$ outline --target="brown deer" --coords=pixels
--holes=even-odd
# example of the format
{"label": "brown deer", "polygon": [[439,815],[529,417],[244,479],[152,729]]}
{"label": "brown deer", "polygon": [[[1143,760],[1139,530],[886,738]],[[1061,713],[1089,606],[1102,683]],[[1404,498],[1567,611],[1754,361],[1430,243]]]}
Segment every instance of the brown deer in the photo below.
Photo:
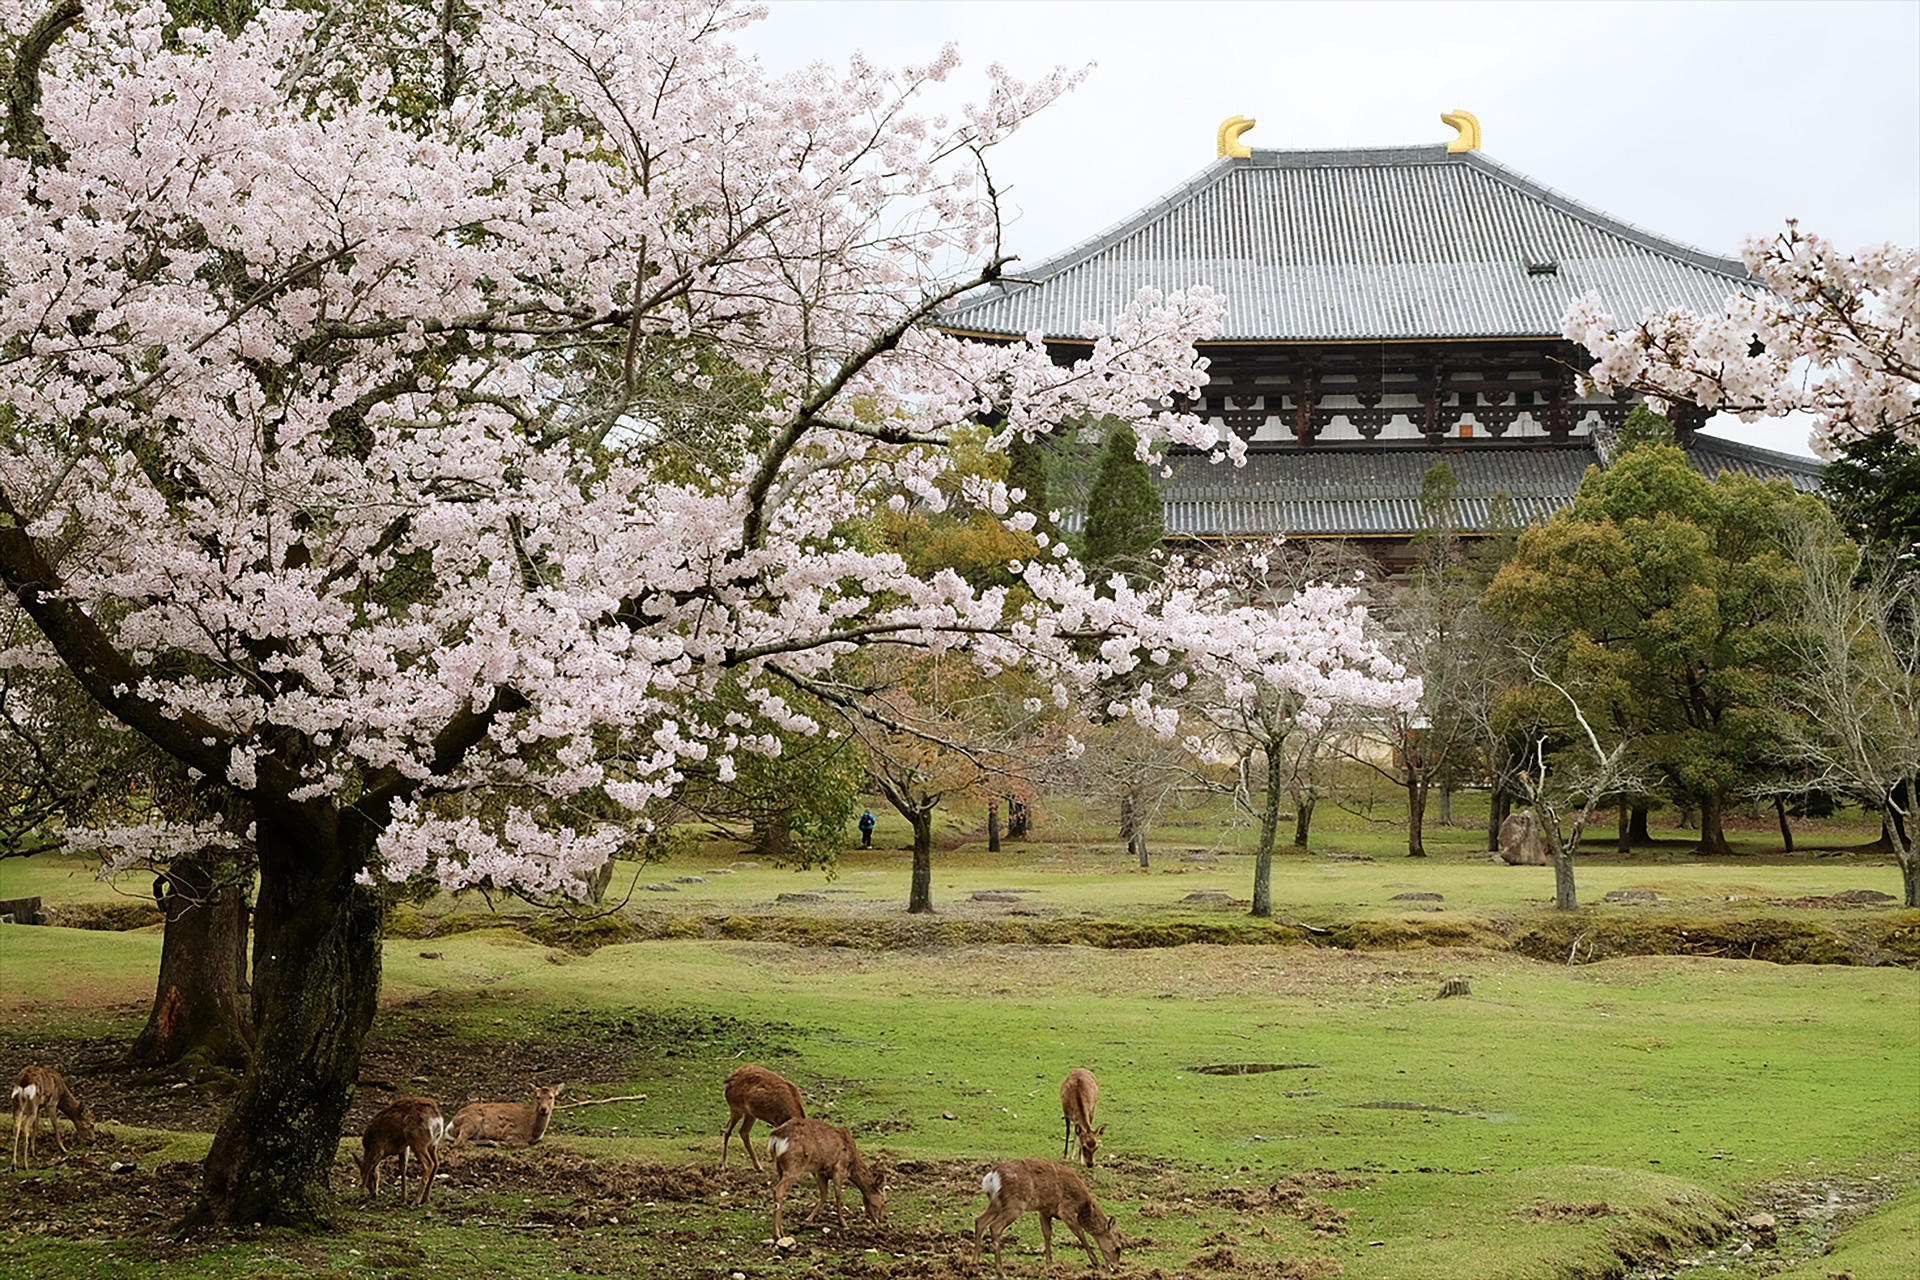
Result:
{"label": "brown deer", "polygon": [[975,1257],[980,1259],[982,1230],[990,1230],[996,1257],[996,1274],[1005,1278],[1001,1257],[1001,1238],[1007,1226],[1030,1209],[1040,1214],[1045,1266],[1051,1266],[1051,1226],[1056,1218],[1068,1225],[1087,1252],[1090,1265],[1099,1265],[1088,1235],[1097,1244],[1110,1270],[1116,1268],[1123,1242],[1115,1222],[1096,1207],[1081,1177],[1068,1167],[1043,1159],[1022,1158],[1006,1161],[984,1175],[981,1186],[988,1197],[988,1208],[975,1219]]}
{"label": "brown deer", "polygon": [[533,1105],[506,1103],[471,1103],[457,1111],[448,1132],[455,1147],[469,1141],[491,1142],[510,1147],[523,1147],[537,1143],[546,1131],[564,1083],[551,1086],[534,1086],[532,1090],[535,1100]]}
{"label": "brown deer", "polygon": [[1099,1091],[1095,1075],[1083,1068],[1074,1068],[1062,1083],[1060,1094],[1066,1131],[1062,1159],[1069,1158],[1074,1137],[1077,1132],[1082,1159],[1088,1168],[1094,1167],[1096,1151],[1106,1126],[1094,1127],[1092,1122]]}
{"label": "brown deer", "polygon": [[[410,1096],[394,1100],[371,1118],[363,1136],[363,1155],[354,1158],[369,1199],[378,1194],[381,1165],[387,1158],[398,1156],[400,1169],[399,1178],[403,1203],[425,1204],[439,1161],[436,1148],[448,1130],[438,1103],[426,1097]],[[408,1153],[418,1157],[423,1176],[418,1197],[409,1201],[406,1190]]]}
{"label": "brown deer", "polygon": [[67,1148],[60,1134],[58,1117],[63,1114],[73,1123],[77,1140],[91,1143],[96,1137],[95,1118],[91,1110],[74,1095],[65,1079],[56,1069],[30,1064],[17,1075],[11,1093],[13,1124],[13,1163],[23,1168],[29,1167],[39,1118],[45,1116],[61,1152],[66,1154]]}
{"label": "brown deer", "polygon": [[861,1158],[849,1129],[798,1116],[775,1127],[768,1140],[768,1151],[776,1177],[774,1189],[774,1238],[783,1239],[783,1207],[786,1196],[805,1174],[814,1174],[821,1192],[820,1211],[826,1210],[830,1182],[838,1223],[844,1231],[847,1223],[841,1193],[846,1182],[851,1181],[861,1193],[867,1215],[877,1225],[884,1224],[886,1195],[884,1175],[872,1171]]}
{"label": "brown deer", "polygon": [[757,1172],[759,1168],[757,1154],[749,1136],[756,1119],[776,1127],[791,1119],[805,1117],[801,1094],[793,1084],[769,1069],[753,1064],[745,1064],[733,1070],[725,1080],[724,1091],[730,1114],[723,1136],[721,1168],[725,1168],[729,1141],[736,1125],[740,1126],[740,1137]]}

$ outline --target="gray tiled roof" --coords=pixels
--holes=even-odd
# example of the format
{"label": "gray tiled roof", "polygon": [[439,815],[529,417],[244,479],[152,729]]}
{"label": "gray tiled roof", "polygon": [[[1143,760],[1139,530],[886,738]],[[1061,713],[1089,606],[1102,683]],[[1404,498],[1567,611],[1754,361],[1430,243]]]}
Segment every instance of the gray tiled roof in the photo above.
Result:
{"label": "gray tiled roof", "polygon": [[[1174,538],[1311,537],[1406,537],[1424,527],[1418,497],[1425,474],[1437,462],[1446,462],[1455,474],[1457,526],[1466,534],[1487,532],[1499,493],[1507,495],[1520,524],[1538,523],[1572,502],[1587,468],[1600,460],[1596,441],[1588,436],[1571,445],[1546,448],[1485,443],[1453,448],[1371,446],[1287,448],[1251,452],[1243,469],[1191,453],[1169,458],[1172,475],[1157,481],[1163,499],[1166,534]],[[1697,435],[1686,449],[1694,469],[1712,478],[1725,469],[1764,480],[1786,479],[1802,491],[1817,490],[1818,461]]]}
{"label": "gray tiled roof", "polygon": [[[1741,262],[1690,249],[1590,209],[1474,152],[1452,154],[1440,146],[1324,151],[1255,151],[1246,159],[1221,158],[1168,196],[1065,254],[1037,265],[1013,264],[1014,280],[964,297],[941,318],[943,326],[960,332],[1078,338],[1086,320],[1110,320],[1146,285],[1169,290],[1208,283],[1225,295],[1227,324],[1217,340],[1316,341],[1559,336],[1561,317],[1571,299],[1596,288],[1616,319],[1635,320],[1650,306],[1719,311],[1730,292],[1754,287]],[[1551,274],[1529,270],[1551,262]]]}

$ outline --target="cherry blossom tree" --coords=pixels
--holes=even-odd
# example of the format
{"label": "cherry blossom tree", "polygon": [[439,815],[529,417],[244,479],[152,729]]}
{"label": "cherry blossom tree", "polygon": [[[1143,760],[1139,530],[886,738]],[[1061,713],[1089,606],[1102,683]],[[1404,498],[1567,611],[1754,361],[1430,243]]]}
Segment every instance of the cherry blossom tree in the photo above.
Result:
{"label": "cherry blossom tree", "polygon": [[1602,389],[1632,389],[1648,396],[1663,413],[1682,401],[1749,419],[1800,411],[1811,415],[1815,449],[1828,452],[1841,443],[1888,433],[1910,444],[1920,443],[1920,249],[1883,245],[1849,255],[1790,221],[1782,235],[1749,240],[1742,257],[1762,289],[1730,297],[1721,315],[1701,316],[1678,310],[1652,314],[1624,327],[1604,311],[1596,293],[1577,300],[1564,318],[1564,336],[1587,347],[1597,359],[1587,376]]}
{"label": "cherry blossom tree", "polygon": [[[1197,680],[1194,705],[1208,727],[1206,737],[1194,735],[1190,749],[1198,756],[1238,762],[1258,750],[1266,761],[1265,797],[1257,846],[1251,915],[1271,917],[1271,866],[1282,798],[1289,786],[1285,741],[1296,729],[1316,734],[1332,715],[1411,715],[1420,704],[1423,685],[1387,657],[1372,629],[1357,583],[1293,585],[1264,550],[1254,549],[1209,565],[1181,565],[1173,576],[1209,613],[1220,644],[1188,655]],[[1142,686],[1143,705],[1122,708],[1140,717],[1169,714],[1150,707],[1151,686]]]}
{"label": "cherry blossom tree", "polygon": [[[980,104],[942,117],[916,105],[958,57],[893,72],[860,59],[772,78],[728,42],[755,11],[723,0],[526,0],[262,10],[230,34],[178,25],[152,0],[1,0],[12,32],[0,203],[0,578],[88,696],[184,766],[245,796],[260,870],[255,924],[257,1053],[209,1151],[196,1221],[316,1225],[379,987],[384,886],[413,878],[576,894],[696,762],[725,783],[741,759],[822,727],[790,694],[801,687],[859,708],[862,689],[821,678],[871,644],[964,655],[987,675],[1018,667],[1058,709],[1161,649],[1258,672],[1339,650],[1351,632],[1340,610],[1226,617],[1189,592],[1095,590],[1057,543],[1014,565],[1022,591],[974,587],[950,570],[923,575],[853,534],[870,493],[909,494],[936,509],[955,500],[1030,531],[1002,483],[978,477],[953,498],[939,487],[953,433],[993,421],[995,449],[1091,417],[1123,422],[1149,447],[1216,444],[1199,421],[1164,408],[1205,381],[1193,344],[1218,326],[1212,292],[1145,293],[1121,315],[1088,321],[1089,354],[1063,365],[1039,342],[971,344],[927,324],[950,299],[998,279],[1007,265],[988,156],[1068,79],[1024,85],[989,67]],[[1136,714],[1171,733],[1144,689]]]}

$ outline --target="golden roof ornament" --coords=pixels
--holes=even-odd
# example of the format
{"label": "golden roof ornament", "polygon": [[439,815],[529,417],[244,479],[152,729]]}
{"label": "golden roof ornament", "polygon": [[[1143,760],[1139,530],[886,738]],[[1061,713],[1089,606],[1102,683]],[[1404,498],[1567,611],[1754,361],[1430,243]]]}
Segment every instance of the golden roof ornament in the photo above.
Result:
{"label": "golden roof ornament", "polygon": [[1251,154],[1251,150],[1239,141],[1241,135],[1255,126],[1258,121],[1237,115],[1221,123],[1217,135],[1217,157],[1248,158]]}
{"label": "golden roof ornament", "polygon": [[1447,144],[1448,154],[1479,150],[1482,144],[1481,126],[1476,117],[1468,112],[1457,108],[1451,112],[1441,114],[1440,120],[1458,130],[1458,136]]}

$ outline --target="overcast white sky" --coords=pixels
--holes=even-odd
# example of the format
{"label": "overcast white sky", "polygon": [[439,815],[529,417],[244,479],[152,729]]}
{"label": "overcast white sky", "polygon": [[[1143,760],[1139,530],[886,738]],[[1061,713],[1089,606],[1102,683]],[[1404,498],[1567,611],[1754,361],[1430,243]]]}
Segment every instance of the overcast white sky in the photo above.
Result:
{"label": "overcast white sky", "polygon": [[[1920,243],[1920,1],[1789,3],[1221,3],[1105,0],[772,0],[770,17],[739,40],[775,71],[860,50],[882,66],[928,60],[949,40],[962,51],[961,96],[978,97],[978,71],[996,60],[1028,80],[1057,65],[1093,68],[1081,86],[1022,130],[993,160],[1016,216],[1008,248],[1036,262],[1091,236],[1162,195],[1212,162],[1219,122],[1239,114],[1259,121],[1242,141],[1256,149],[1437,144],[1455,135],[1437,116],[1458,107],[1478,116],[1488,157],[1599,210],[1708,251],[1735,256],[1746,235],[1773,233],[1790,217],[1845,246]],[[1808,454],[1803,429],[1733,424],[1715,431],[1772,448]]]}

